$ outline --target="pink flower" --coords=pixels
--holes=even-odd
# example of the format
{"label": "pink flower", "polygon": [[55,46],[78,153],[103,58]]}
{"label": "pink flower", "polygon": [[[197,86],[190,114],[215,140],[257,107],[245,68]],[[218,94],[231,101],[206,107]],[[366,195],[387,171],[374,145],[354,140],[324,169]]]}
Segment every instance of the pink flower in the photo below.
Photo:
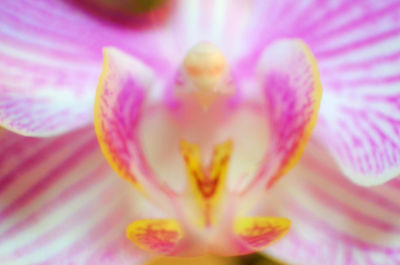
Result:
{"label": "pink flower", "polygon": [[[204,254],[237,255],[263,251],[287,262],[306,264],[396,264],[400,262],[400,183],[396,178],[400,170],[400,1],[317,1],[266,1],[262,0],[218,1],[168,1],[149,13],[136,15],[106,8],[92,9],[96,1],[27,1],[4,0],[0,8],[0,125],[14,132],[3,131],[0,137],[0,264],[140,264],[151,255],[191,256]],[[104,47],[103,72],[100,66]]]}

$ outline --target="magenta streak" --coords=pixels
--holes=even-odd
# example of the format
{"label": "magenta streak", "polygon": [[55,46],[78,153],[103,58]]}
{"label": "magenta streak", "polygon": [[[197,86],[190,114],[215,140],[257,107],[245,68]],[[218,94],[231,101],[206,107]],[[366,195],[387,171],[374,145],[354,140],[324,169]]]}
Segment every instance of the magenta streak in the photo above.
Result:
{"label": "magenta streak", "polygon": [[[118,27],[110,25],[102,24],[103,20],[98,20],[90,16],[80,17],[81,21],[77,21],[77,16],[72,20],[63,21],[70,16],[53,15],[43,10],[38,10],[42,13],[41,17],[46,17],[48,21],[54,21],[49,24],[39,20],[39,25],[32,25],[32,22],[20,21],[21,17],[20,11],[15,11],[16,16],[8,20],[16,20],[14,27],[23,25],[23,29],[13,29],[18,31],[27,30],[32,34],[55,41],[65,44],[68,43],[77,48],[74,50],[82,50],[81,56],[93,59],[99,59],[99,53],[104,46],[116,46],[124,48],[124,50],[131,52],[145,61],[157,66],[157,71],[162,71],[162,68],[158,68],[160,64],[165,67],[167,65],[167,61],[161,58],[162,54],[158,53],[156,57],[152,54],[143,54],[132,47],[129,43],[133,43],[140,39],[141,43],[145,42],[155,50],[159,50],[156,38],[153,33],[145,35],[137,30],[128,30]],[[64,30],[60,31],[58,26],[54,28],[43,28],[43,23],[48,27],[52,25],[62,25]],[[25,6],[23,6],[25,16],[33,16],[27,11],[31,11]],[[14,24],[9,21],[3,21],[3,24]],[[101,32],[101,36],[92,34]],[[3,15],[8,13],[2,10]],[[35,18],[37,23],[37,18]]]}
{"label": "magenta streak", "polygon": [[19,209],[26,205],[32,201],[43,192],[50,188],[54,185],[65,177],[67,172],[83,159],[91,153],[97,150],[98,143],[96,138],[89,140],[86,144],[80,146],[74,153],[70,155],[52,170],[43,178],[38,181],[34,186],[29,188],[26,192],[11,203],[4,210],[0,212],[0,219],[6,218]]}
{"label": "magenta streak", "polygon": [[[335,132],[337,133],[330,138],[336,140],[339,144],[332,142],[332,144],[336,144],[336,148],[340,148],[341,151],[342,149],[342,154],[349,160],[350,164],[355,164],[356,162],[353,156],[353,152],[352,151],[353,146],[350,146],[346,141],[343,135],[352,135],[352,131],[348,129],[350,128],[349,127],[346,122],[342,120],[337,122],[337,124],[341,129],[342,130]],[[348,122],[348,120],[345,121]]]}
{"label": "magenta streak", "polygon": [[[16,135],[12,136],[10,132],[9,136],[5,137],[4,139],[0,138],[0,141],[4,148],[0,154],[0,166],[7,163],[8,159],[14,158],[16,155],[22,159],[25,155],[30,153],[32,150],[37,148],[43,140],[39,138],[30,138],[26,139]],[[4,177],[4,175],[0,175],[0,182]]]}
{"label": "magenta streak", "polygon": [[81,61],[85,63],[90,62],[100,62],[102,57],[93,55],[87,51],[85,52],[85,47],[74,48],[74,52],[65,51],[53,48],[59,46],[55,43],[53,43],[53,46],[49,47],[37,43],[31,42],[26,41],[28,40],[17,39],[16,37],[8,35],[0,31],[0,39],[2,40],[2,44],[19,50],[26,50],[36,54],[37,55],[41,54],[44,57],[51,57],[59,60],[60,61]]}
{"label": "magenta streak", "polygon": [[[306,25],[302,27],[301,26],[303,22],[301,21],[298,22],[301,28],[296,31],[297,35],[303,36],[307,36],[307,34],[310,34],[311,36],[317,32],[318,32],[318,29],[322,28],[324,29],[329,23],[334,22],[336,18],[344,13],[350,9],[357,1],[342,1],[342,4],[337,8],[333,10],[329,10],[321,15],[319,19],[315,20],[312,24]],[[310,12],[315,12],[314,10],[310,10]],[[318,3],[318,1],[314,1],[314,3]],[[314,8],[318,8],[318,5]]]}
{"label": "magenta streak", "polygon": [[[0,106],[5,115],[14,119],[8,122],[11,127],[20,129],[26,132],[36,131],[36,133],[38,128],[42,129],[39,131],[50,130],[57,124],[62,124],[62,127],[56,127],[59,129],[68,130],[81,126],[85,125],[89,120],[88,114],[83,117],[82,118],[82,114],[76,113],[70,113],[70,109],[64,106],[64,110],[54,113],[46,113],[46,107],[48,107],[48,102],[50,99],[46,100],[42,100],[44,103],[41,111],[29,112],[27,107],[23,106],[25,101],[26,104],[32,104],[33,100],[35,106],[40,108],[40,100],[37,100],[20,98],[17,100],[10,99],[9,105],[17,104],[11,110],[4,106]],[[64,117],[64,120],[60,119],[60,117]]]}
{"label": "magenta streak", "polygon": [[[144,89],[136,84],[134,80],[127,80],[119,92],[119,96],[113,106],[108,106],[104,104],[106,109],[110,109],[110,118],[103,118],[104,122],[103,124],[105,134],[112,139],[106,141],[115,154],[129,171],[128,162],[121,157],[133,157],[133,156],[128,149],[126,142],[131,141],[135,153],[134,157],[136,157],[138,161],[134,161],[136,165],[142,174],[150,184],[161,192],[167,194],[171,199],[176,194],[169,187],[161,185],[155,178],[154,174],[147,163],[137,136],[137,128],[142,114],[140,107],[142,106],[145,95]],[[107,102],[106,98],[106,94],[109,89],[108,86],[103,96],[103,102]],[[124,109],[129,108],[129,116],[124,115]],[[117,140],[119,145],[117,149],[113,143]],[[135,100],[128,101],[127,98],[134,96]],[[116,134],[115,139],[111,138],[113,134]]]}
{"label": "magenta streak", "polygon": [[[24,11],[24,16],[32,19],[28,23],[21,15],[19,10],[14,10],[15,14],[9,12],[10,8],[1,10],[2,14],[1,22],[6,25],[12,26],[14,30],[20,31],[23,30],[35,35],[62,42],[64,44],[71,44],[78,47],[80,46],[85,47],[84,39],[80,37],[86,37],[86,41],[93,42],[90,44],[95,44],[96,40],[101,41],[101,37],[92,34],[101,30],[103,34],[110,34],[114,37],[122,37],[127,34],[119,33],[120,29],[118,27],[112,28],[100,23],[96,24],[97,20],[90,17],[82,17],[78,20],[78,16],[68,16],[54,15],[48,12],[42,12],[45,10],[35,10],[40,13],[38,18],[37,14],[32,13],[30,9],[26,7],[21,7]],[[53,21],[53,23],[45,23],[47,22],[40,19],[45,16],[48,21]],[[64,30],[58,30],[61,25]],[[60,10],[60,12],[69,12],[64,10]],[[38,8],[36,6],[31,8],[33,9]],[[132,35],[136,32],[132,31]],[[81,35],[77,34],[75,33],[80,33]],[[101,46],[97,46],[99,49]]]}
{"label": "magenta streak", "polygon": [[[263,163],[262,167],[258,170],[257,174],[246,187],[239,193],[242,195],[248,192],[261,180],[266,179],[268,189],[279,176],[273,176],[276,174],[284,167],[284,163],[287,163],[294,151],[297,150],[298,141],[296,141],[290,146],[286,146],[289,139],[300,139],[304,133],[304,126],[308,123],[313,111],[310,107],[311,105],[311,98],[309,94],[314,90],[308,88],[301,97],[306,101],[300,106],[295,106],[300,104],[298,99],[292,97],[291,92],[292,88],[285,83],[282,85],[282,80],[278,80],[270,79],[268,85],[279,88],[282,90],[275,93],[271,90],[266,96],[268,99],[270,109],[273,116],[276,102],[286,102],[284,110],[279,113],[278,112],[280,119],[272,120],[273,123],[276,123],[274,127],[277,134],[276,138],[280,140],[274,142],[274,145],[271,145],[269,150],[262,161],[268,161]],[[277,152],[278,153],[285,156],[278,163],[280,164],[276,172],[271,172],[270,167],[271,163],[277,161],[275,157]],[[301,124],[295,126],[292,120],[300,120],[296,122]],[[296,107],[300,109],[295,112]],[[288,86],[283,89],[283,85]]]}
{"label": "magenta streak", "polygon": [[[385,161],[380,161],[381,163],[379,164],[376,156],[383,153],[387,153],[386,150],[389,147],[386,145],[390,145],[392,152],[398,154],[399,152],[398,144],[391,138],[386,135],[376,124],[372,122],[372,116],[370,119],[367,114],[370,112],[374,113],[374,111],[365,112],[361,112],[356,110],[354,110],[347,108],[343,108],[343,112],[351,117],[352,117],[353,122],[358,123],[358,121],[364,121],[369,127],[368,131],[359,129],[363,134],[369,140],[367,144],[373,148],[369,155],[375,157],[376,167],[375,172],[380,173],[385,170],[382,165],[387,164],[394,167],[395,163],[390,163],[390,159],[387,157]],[[386,149],[380,152],[376,150],[380,147],[369,137],[369,132],[375,132],[380,137],[380,141],[381,145],[385,143]],[[382,167],[380,171],[378,170],[380,165]],[[378,118],[382,116],[377,115]]]}
{"label": "magenta streak", "polygon": [[[83,126],[86,122],[88,123],[90,119],[87,117],[81,117],[80,121],[76,116],[76,113],[71,113],[70,110],[71,112],[70,106],[64,106],[64,109],[60,110],[59,112],[51,113],[51,115],[47,115],[47,117],[41,119],[40,122],[44,124],[46,124],[46,126],[42,126],[38,121],[35,125],[31,125],[30,128],[31,131],[36,131],[40,129],[45,130],[53,130],[59,128],[68,128],[70,129],[75,128],[79,126]],[[64,120],[59,117],[65,117],[65,119]],[[70,117],[74,115],[75,117]]]}
{"label": "magenta streak", "polygon": [[106,176],[103,172],[108,172],[108,164],[103,164],[99,166],[92,172],[69,187],[68,187],[50,201],[49,201],[40,208],[11,227],[0,235],[0,243],[16,234],[21,232],[28,228],[30,225],[43,216],[49,215],[49,214],[67,201],[72,199],[82,193],[82,194],[93,186],[102,181],[103,181]]}
{"label": "magenta streak", "polygon": [[359,88],[363,88],[367,85],[380,85],[384,84],[395,83],[400,81],[400,74],[394,74],[396,75],[382,77],[370,78],[368,77],[360,79],[350,80],[345,80],[335,79],[337,78],[336,76],[334,80],[325,82],[326,84],[330,84],[333,87],[337,87],[344,88],[342,87]]}
{"label": "magenta streak", "polygon": [[392,179],[389,183],[388,185],[392,186],[394,188],[400,192],[400,179],[396,178],[394,179]]}
{"label": "magenta streak", "polygon": [[400,33],[400,28],[398,28],[386,32],[380,33],[376,35],[354,42],[338,47],[323,51],[314,51],[315,56],[320,59],[324,58],[323,59],[335,56],[341,55],[344,53],[350,52],[356,49],[358,49],[378,43],[386,40],[392,37],[398,37]]}
{"label": "magenta streak", "polygon": [[391,224],[383,221],[374,217],[363,213],[345,203],[336,200],[333,196],[329,195],[321,189],[314,184],[308,183],[307,188],[312,195],[322,204],[323,204],[339,213],[350,218],[355,221],[371,227],[385,232],[396,233],[400,233],[400,227]]}
{"label": "magenta streak", "polygon": [[[389,5],[379,10],[374,13],[366,14],[362,18],[357,18],[349,23],[330,31],[320,31],[324,33],[315,37],[325,42],[332,38],[338,38],[338,35],[348,32],[352,30],[361,28],[365,24],[370,24],[376,22],[380,19],[386,19],[388,15],[392,13],[399,12],[400,3],[398,2]],[[313,40],[309,40],[313,43],[316,42]],[[321,25],[326,25],[325,23],[321,23]]]}
{"label": "magenta streak", "polygon": [[[368,127],[366,131],[365,126],[362,125],[362,121],[363,122],[368,121],[368,117],[366,117],[366,113],[362,112],[356,112],[355,115],[350,115],[350,119],[353,124],[357,127],[359,131],[364,137],[363,137],[367,143],[371,148],[371,154],[366,153],[365,153],[363,158],[360,157],[363,155],[359,155],[356,157],[360,160],[364,160],[362,161],[367,162],[367,168],[365,168],[364,164],[360,161],[359,163],[358,161],[358,166],[359,170],[363,173],[370,172],[378,173],[377,169],[376,167],[374,171],[369,157],[372,153],[375,159],[373,160],[377,163],[376,156],[378,146],[376,142],[371,138],[370,129],[372,129]],[[354,134],[353,133],[354,139],[359,139]],[[344,114],[348,111],[344,110]],[[367,122],[367,126],[369,125],[368,122]]]}
{"label": "magenta streak", "polygon": [[[19,148],[21,145],[21,140],[20,136],[17,136],[16,134],[6,130],[7,129],[0,129],[0,139],[1,143],[0,148],[0,161],[4,161],[1,159],[4,159],[3,156],[15,147],[15,148]],[[33,141],[31,142],[35,142],[35,140],[38,140],[38,138],[31,138]]]}
{"label": "magenta streak", "polygon": [[[5,53],[0,52],[1,63],[6,65],[19,67],[19,69],[28,70],[30,74],[40,74],[44,75],[52,72],[52,78],[57,77],[63,81],[65,81],[61,83],[80,84],[83,79],[88,79],[97,76],[97,71],[91,68],[91,70],[81,68],[79,69],[66,69],[65,66],[68,62],[66,60],[55,58],[55,60],[59,62],[63,62],[63,64],[56,67],[55,65],[43,64],[40,61],[30,62],[23,59],[17,58]],[[97,62],[90,61],[84,60],[79,60],[74,59],[73,62],[75,63],[84,64],[89,63],[92,65]],[[26,77],[27,73],[20,72],[16,79],[24,75],[24,73]],[[43,80],[47,79],[46,76],[40,76],[39,80]],[[72,80],[72,79],[77,77],[82,80]],[[65,76],[71,76],[69,81]],[[53,83],[61,82],[56,80],[51,82]],[[44,57],[48,58],[48,54],[45,54]],[[16,93],[13,89],[11,92]],[[8,74],[4,76],[12,76]],[[24,94],[25,98],[28,95]],[[38,89],[35,87],[34,91]],[[71,59],[71,57],[68,58]]]}
{"label": "magenta streak", "polygon": [[288,211],[293,213],[293,216],[297,216],[292,219],[295,223],[295,218],[303,219],[312,229],[328,234],[327,235],[331,241],[339,241],[345,244],[349,245],[353,245],[365,251],[380,251],[390,255],[400,253],[400,249],[396,248],[387,247],[373,244],[352,236],[345,232],[342,232],[332,227],[332,226],[313,214],[305,208],[299,205],[299,203],[294,200],[290,200],[287,205],[288,205]]}
{"label": "magenta streak", "polygon": [[[83,1],[69,0],[55,3],[51,1],[40,1],[45,3],[34,4],[30,1],[19,1],[15,6],[13,11],[18,14],[21,9],[28,9],[25,11],[29,16],[34,18],[42,23],[46,23],[48,21],[57,20],[68,26],[71,25],[74,30],[76,25],[89,24],[89,26],[101,26],[112,29],[116,31],[124,32],[128,29],[134,29],[134,33],[139,32],[149,26],[158,27],[162,25],[162,19],[158,20],[160,12],[149,12],[145,19],[143,16],[142,18],[120,14],[109,14],[96,10],[96,6],[89,3],[79,4]],[[69,13],[72,15],[66,16],[60,15],[60,14]],[[7,6],[6,9],[12,9],[13,6]],[[59,12],[51,12],[55,10]],[[60,24],[54,24],[57,26]]]}
{"label": "magenta streak", "polygon": [[[50,142],[42,148],[41,148],[36,152],[24,160],[20,163],[11,171],[7,174],[1,177],[0,182],[0,199],[2,193],[14,182],[18,179],[18,176],[22,175],[36,165],[50,156],[57,152],[61,151],[70,144],[73,137],[69,138],[70,137],[63,137]],[[13,155],[12,154],[7,155]]]}
{"label": "magenta streak", "polygon": [[[347,190],[348,192],[356,195],[360,198],[376,205],[387,210],[400,215],[400,206],[394,203],[383,196],[376,193],[371,189],[366,189],[351,183],[343,176],[339,175],[336,171],[332,169],[320,162],[310,156],[305,156],[303,161],[311,168],[319,172],[323,172],[324,179],[325,179],[335,185]],[[394,184],[391,181],[388,185]]]}
{"label": "magenta streak", "polygon": [[86,250],[91,249],[91,246],[103,238],[104,234],[106,234],[111,230],[121,228],[120,236],[125,237],[124,233],[123,226],[124,221],[122,217],[126,211],[125,207],[118,205],[109,211],[107,216],[85,234],[83,235],[66,249],[61,250],[60,252],[54,255],[42,263],[40,265],[51,265],[55,264],[60,260],[67,260],[72,258],[70,257],[77,257],[78,255]]}
{"label": "magenta streak", "polygon": [[397,51],[390,54],[376,57],[362,61],[351,63],[346,63],[333,67],[328,67],[326,68],[322,67],[320,68],[320,72],[326,74],[324,75],[330,74],[334,74],[340,71],[358,70],[361,69],[370,69],[380,64],[389,63],[393,63],[400,60],[400,51]]}
{"label": "magenta streak", "polygon": [[[264,19],[270,17],[273,13],[273,17],[269,19],[268,23],[264,24],[266,28],[264,31],[266,30],[273,34],[277,32],[278,31],[272,32],[269,31],[270,27],[270,25],[278,20],[282,23],[277,23],[274,25],[275,27],[279,26],[278,30],[284,31],[286,27],[287,29],[288,27],[288,23],[292,22],[290,20],[295,21],[295,19],[301,19],[297,17],[295,17],[296,12],[296,8],[299,5],[291,4],[287,1],[283,1],[279,4],[285,3],[284,4],[280,6],[279,5],[276,11],[269,14],[263,13],[261,18],[259,17],[258,19]],[[265,35],[270,35],[268,34],[258,34],[264,38],[261,39],[265,40]]]}
{"label": "magenta streak", "polygon": [[[369,113],[362,113],[365,115],[360,115],[373,131],[375,131],[379,136],[381,141],[384,145],[383,152],[382,149],[380,153],[384,152],[386,155],[386,160],[381,162],[380,164],[382,168],[376,170],[377,172],[381,172],[385,170],[384,166],[384,162],[388,162],[387,163],[389,167],[393,167],[397,166],[398,161],[398,157],[396,156],[394,157],[392,163],[388,154],[388,149],[390,149],[386,144],[388,144],[391,148],[391,150],[395,155],[399,155],[400,153],[400,148],[397,142],[396,141],[396,137],[391,137],[386,134],[374,121],[373,123],[374,117],[367,118],[369,117],[365,116]],[[383,117],[379,115],[378,116],[379,112],[377,111],[370,111],[371,115],[376,114],[376,117]],[[396,133],[397,129],[394,127],[396,126],[391,123],[389,124],[393,126],[391,126],[394,133],[395,132],[397,136],[400,133]],[[372,152],[375,158],[378,152]],[[375,146],[378,150],[379,148],[375,142]],[[379,164],[377,160],[377,166],[379,167]],[[396,123],[398,124],[398,120]]]}
{"label": "magenta streak", "polygon": [[46,245],[50,244],[54,241],[61,240],[63,235],[73,232],[74,229],[87,219],[89,219],[94,216],[98,210],[98,206],[102,203],[106,203],[117,191],[117,187],[112,186],[98,192],[97,196],[91,200],[77,211],[78,212],[71,213],[71,215],[49,231],[47,231],[34,240],[34,242],[28,244],[14,251],[15,254],[22,253],[25,255],[37,251],[42,248]]}

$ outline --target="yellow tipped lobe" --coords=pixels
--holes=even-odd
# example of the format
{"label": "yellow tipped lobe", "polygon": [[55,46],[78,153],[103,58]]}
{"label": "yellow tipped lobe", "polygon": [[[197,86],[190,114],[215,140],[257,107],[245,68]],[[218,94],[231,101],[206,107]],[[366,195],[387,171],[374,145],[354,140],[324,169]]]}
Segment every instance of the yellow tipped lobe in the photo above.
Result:
{"label": "yellow tipped lobe", "polygon": [[172,219],[144,219],[142,220],[138,220],[132,223],[127,227],[126,234],[129,239],[136,245],[140,248],[144,250],[152,253],[164,255],[168,255],[175,250],[179,242],[183,238],[183,233],[182,229],[180,225],[176,220]]}

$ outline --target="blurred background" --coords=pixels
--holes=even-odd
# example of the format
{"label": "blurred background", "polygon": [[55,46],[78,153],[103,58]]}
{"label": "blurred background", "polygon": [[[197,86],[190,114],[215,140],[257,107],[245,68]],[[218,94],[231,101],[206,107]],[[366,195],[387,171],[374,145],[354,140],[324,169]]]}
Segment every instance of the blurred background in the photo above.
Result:
{"label": "blurred background", "polygon": [[158,258],[146,264],[147,265],[287,265],[287,264],[279,262],[273,259],[263,255],[259,254],[254,254],[245,256],[237,257],[215,257],[211,256],[207,257],[191,258]]}

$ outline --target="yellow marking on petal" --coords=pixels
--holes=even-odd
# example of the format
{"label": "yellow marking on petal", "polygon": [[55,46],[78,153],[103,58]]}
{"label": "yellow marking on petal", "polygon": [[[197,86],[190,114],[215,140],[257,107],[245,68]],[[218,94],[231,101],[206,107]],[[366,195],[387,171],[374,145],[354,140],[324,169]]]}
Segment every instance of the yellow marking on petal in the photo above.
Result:
{"label": "yellow marking on petal", "polygon": [[280,177],[286,174],[297,164],[301,157],[304,152],[305,148],[317,122],[318,116],[318,110],[319,110],[322,97],[322,84],[321,84],[317,61],[309,47],[301,40],[296,40],[301,47],[306,57],[306,59],[310,66],[313,79],[314,87],[312,97],[314,101],[312,107],[314,110],[306,127],[304,130],[302,137],[299,141],[298,145],[290,159],[279,171],[271,180],[268,184],[270,186],[274,184]]}
{"label": "yellow marking on petal", "polygon": [[201,208],[204,214],[204,226],[210,226],[215,221],[216,217],[214,211],[215,207],[221,199],[227,176],[228,168],[233,146],[232,141],[230,140],[216,146],[215,146],[211,165],[205,171],[201,160],[201,155],[199,147],[196,145],[182,140],[180,145],[182,156],[183,156],[189,178],[190,185]]}
{"label": "yellow marking on petal", "polygon": [[128,181],[132,184],[143,194],[147,196],[145,191],[139,184],[135,179],[131,172],[126,167],[121,164],[119,160],[115,158],[110,147],[106,142],[107,137],[103,127],[102,120],[103,115],[101,111],[102,99],[105,89],[106,79],[110,72],[109,65],[109,56],[106,50],[107,49],[103,49],[103,65],[102,72],[100,76],[95,98],[94,109],[94,124],[95,130],[99,143],[101,149],[106,159],[114,170],[122,177]]}
{"label": "yellow marking on petal", "polygon": [[276,242],[282,238],[289,230],[291,225],[291,221],[285,218],[279,217],[242,217],[235,220],[234,225],[234,232],[237,237],[243,242],[244,242],[246,247],[250,249],[257,250],[261,249]]}
{"label": "yellow marking on petal", "polygon": [[183,237],[183,232],[178,222],[172,219],[145,219],[143,220],[139,220],[132,223],[127,227],[126,234],[129,239],[136,245],[143,250],[157,254],[167,255],[176,250],[177,245]]}
{"label": "yellow marking on petal", "polygon": [[196,45],[189,51],[184,59],[182,67],[183,73],[194,90],[193,93],[197,100],[204,109],[208,109],[211,104],[215,101],[219,94],[227,94],[231,93],[230,86],[227,81],[229,78],[229,67],[224,55],[222,53],[218,48],[210,43],[202,42]]}

